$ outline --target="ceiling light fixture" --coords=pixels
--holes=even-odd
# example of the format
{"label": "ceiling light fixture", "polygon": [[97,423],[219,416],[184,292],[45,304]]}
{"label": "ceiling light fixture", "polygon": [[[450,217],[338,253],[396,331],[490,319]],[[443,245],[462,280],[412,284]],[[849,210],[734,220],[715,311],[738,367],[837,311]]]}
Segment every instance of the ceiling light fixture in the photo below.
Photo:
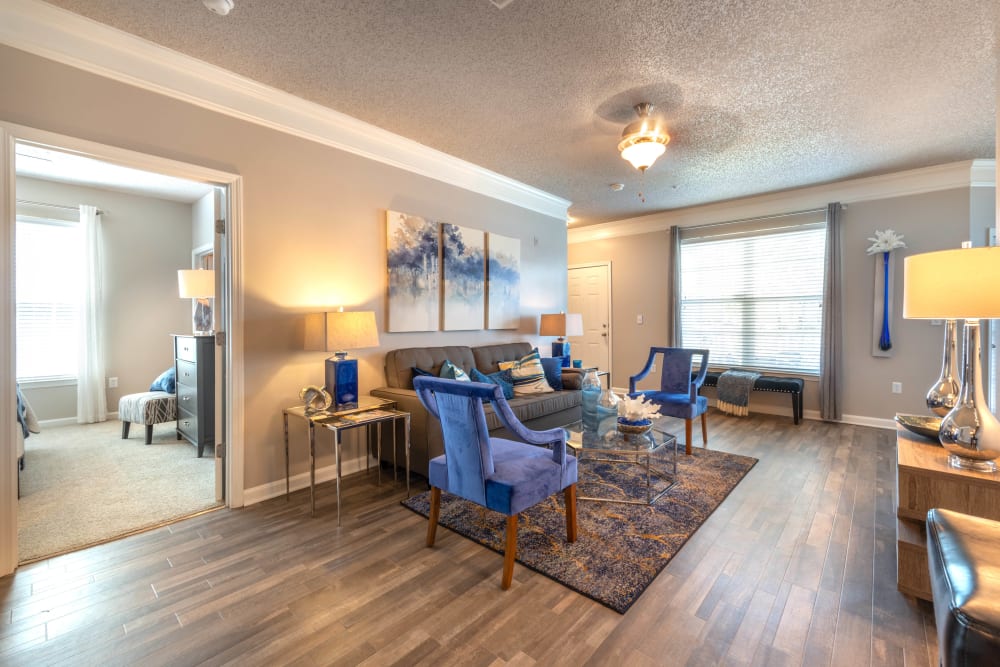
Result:
{"label": "ceiling light fixture", "polygon": [[672,137],[665,131],[660,129],[654,119],[649,117],[654,107],[649,103],[639,103],[634,108],[640,120],[627,125],[622,134],[622,139],[618,146],[622,158],[628,161],[636,168],[643,172],[655,162],[657,158],[665,152],[665,147]]}
{"label": "ceiling light fixture", "polygon": [[202,0],[205,7],[214,13],[224,16],[228,14],[234,7],[234,0]]}

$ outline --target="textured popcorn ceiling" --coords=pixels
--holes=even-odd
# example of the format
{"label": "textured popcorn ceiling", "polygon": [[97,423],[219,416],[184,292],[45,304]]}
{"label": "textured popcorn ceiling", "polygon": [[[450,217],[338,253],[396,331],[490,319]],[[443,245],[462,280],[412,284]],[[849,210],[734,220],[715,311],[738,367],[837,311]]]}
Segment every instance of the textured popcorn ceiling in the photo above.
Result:
{"label": "textured popcorn ceiling", "polygon": [[[813,184],[995,155],[996,12],[992,1],[833,0],[819,1],[516,0],[501,11],[487,0],[237,0],[229,17],[214,16],[197,0],[49,0],[54,4],[350,115],[572,201],[570,214],[585,224]],[[616,147],[623,126],[634,119],[631,106],[644,100],[655,104],[673,138],[666,153],[643,177],[619,156]],[[626,185],[620,193],[607,187],[615,181]]]}

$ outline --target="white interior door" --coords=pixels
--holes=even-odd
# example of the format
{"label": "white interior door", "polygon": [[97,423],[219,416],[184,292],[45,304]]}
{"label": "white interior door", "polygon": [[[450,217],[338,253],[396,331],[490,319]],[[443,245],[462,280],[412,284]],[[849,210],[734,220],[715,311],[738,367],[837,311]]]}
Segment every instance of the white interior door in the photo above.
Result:
{"label": "white interior door", "polygon": [[570,338],[573,359],[582,359],[584,367],[597,367],[602,370],[611,371],[611,321],[610,282],[611,270],[610,263],[570,266],[568,273],[568,312],[581,313],[583,321],[584,336]]}

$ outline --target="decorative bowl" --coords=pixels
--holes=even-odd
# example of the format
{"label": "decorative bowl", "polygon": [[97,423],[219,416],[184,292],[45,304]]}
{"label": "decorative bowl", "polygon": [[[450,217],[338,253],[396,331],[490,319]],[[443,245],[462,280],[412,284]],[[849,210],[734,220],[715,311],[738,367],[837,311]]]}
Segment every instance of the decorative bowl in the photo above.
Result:
{"label": "decorative bowl", "polygon": [[940,426],[942,422],[942,417],[902,414],[895,414],[895,421],[911,432],[924,437],[938,442]]}
{"label": "decorative bowl", "polygon": [[636,435],[648,432],[652,426],[651,420],[647,419],[632,421],[628,420],[623,417],[618,417],[617,429],[621,432],[627,434],[632,434]]}

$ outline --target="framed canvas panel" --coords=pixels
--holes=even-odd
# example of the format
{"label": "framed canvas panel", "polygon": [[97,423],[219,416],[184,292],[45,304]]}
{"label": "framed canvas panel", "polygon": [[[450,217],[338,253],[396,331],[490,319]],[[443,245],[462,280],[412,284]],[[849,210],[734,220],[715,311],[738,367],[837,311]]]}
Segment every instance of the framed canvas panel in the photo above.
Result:
{"label": "framed canvas panel", "polygon": [[387,332],[400,332],[434,331],[439,329],[440,272],[439,265],[439,224],[421,217],[387,210],[387,267],[388,271]]}
{"label": "framed canvas panel", "polygon": [[520,322],[520,240],[491,233],[488,237],[488,288],[487,325],[489,329],[518,329]]}
{"label": "framed canvas panel", "polygon": [[484,328],[485,302],[485,233],[481,230],[476,230],[447,223],[441,225],[442,239],[443,303],[443,329],[448,330],[480,330]]}

